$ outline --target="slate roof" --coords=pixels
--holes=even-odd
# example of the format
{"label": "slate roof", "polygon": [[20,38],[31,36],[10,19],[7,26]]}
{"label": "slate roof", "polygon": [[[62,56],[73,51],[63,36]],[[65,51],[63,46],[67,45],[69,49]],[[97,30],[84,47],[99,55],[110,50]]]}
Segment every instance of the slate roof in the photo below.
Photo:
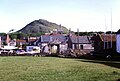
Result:
{"label": "slate roof", "polygon": [[86,44],[90,43],[88,36],[71,36],[70,38],[72,42],[73,43],[75,43]]}
{"label": "slate roof", "polygon": [[59,35],[43,35],[39,38],[38,42],[45,43],[49,43],[54,41],[57,40],[62,43],[63,42],[67,41],[66,40],[66,37],[63,35],[57,34]]}
{"label": "slate roof", "polygon": [[39,42],[49,42],[50,40],[50,36],[48,35],[42,35],[39,40]]}
{"label": "slate roof", "polygon": [[68,37],[66,36],[61,34],[58,34],[54,35],[43,35],[39,38],[38,43],[51,43],[57,40],[58,42],[62,43],[66,43],[68,40],[68,38],[73,42],[71,43],[77,43],[86,44],[90,44],[90,42],[88,36],[72,36]]}
{"label": "slate roof", "polygon": [[57,40],[62,43],[66,41],[66,37],[62,35],[57,36],[53,36],[53,35],[49,37],[51,37],[50,40],[51,38],[50,42],[52,42],[56,40]]}
{"label": "slate roof", "polygon": [[116,33],[116,34],[120,34],[120,28]]}

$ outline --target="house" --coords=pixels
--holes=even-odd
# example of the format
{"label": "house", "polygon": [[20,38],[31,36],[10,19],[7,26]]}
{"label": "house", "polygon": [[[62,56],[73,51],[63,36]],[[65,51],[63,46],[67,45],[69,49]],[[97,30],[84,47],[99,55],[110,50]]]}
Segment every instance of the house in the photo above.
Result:
{"label": "house", "polygon": [[9,42],[9,46],[14,46],[15,48],[16,44],[16,39],[11,40]]}
{"label": "house", "polygon": [[109,50],[110,49],[115,50],[116,48],[116,35],[114,34],[94,34],[92,38],[91,38],[93,43],[94,49],[95,52],[99,52],[105,50]]}
{"label": "house", "polygon": [[0,36],[0,49],[2,46],[2,40]]}
{"label": "house", "polygon": [[27,46],[25,45],[34,46],[38,39],[38,37],[26,37],[28,38],[20,39],[16,39],[16,44],[18,47],[19,45],[21,49],[22,47],[23,46]]}
{"label": "house", "polygon": [[120,53],[120,29],[119,29],[116,34],[116,49],[117,53]]}
{"label": "house", "polygon": [[36,45],[42,47],[46,45],[48,45],[48,44],[50,40],[50,36],[48,35],[41,35],[38,40],[37,39]]}
{"label": "house", "polygon": [[54,34],[50,35],[41,35],[39,39],[36,44],[40,46],[44,46],[50,43],[62,43],[66,41],[66,37],[64,35],[60,34]]}
{"label": "house", "polygon": [[[93,49],[90,39],[88,36],[81,36],[71,35],[67,35],[54,33],[53,34],[49,34],[40,36],[39,40],[35,43],[42,48],[40,49],[43,49],[43,47],[49,45],[51,49],[54,45],[54,47],[57,46],[57,51],[58,53],[63,52],[66,50],[71,49],[75,50],[73,49],[85,50],[89,50]],[[47,46],[46,48],[48,48]]]}
{"label": "house", "polygon": [[28,41],[27,39],[27,44],[31,46],[37,45],[36,44],[36,43],[38,39],[29,39]]}
{"label": "house", "polygon": [[55,47],[57,49],[57,53],[60,53],[65,51],[66,49],[67,51],[68,46],[67,41],[67,37],[65,35],[61,34],[54,34],[50,35],[50,40],[49,45],[51,46],[51,50],[54,54],[55,52],[54,53]]}
{"label": "house", "polygon": [[30,37],[26,38],[28,45],[32,46],[36,45],[37,40],[38,42],[39,37]]}
{"label": "house", "polygon": [[[52,51],[52,48],[56,48],[57,45],[57,53],[58,53],[63,50],[68,50],[67,49],[66,39],[67,40],[66,38],[67,37],[62,34],[49,34],[51,35],[48,34],[46,35],[41,35],[39,39],[36,43],[37,45],[41,47],[42,50],[44,47],[49,45],[49,49],[50,47]],[[47,46],[46,48],[48,48]],[[65,49],[63,49],[63,48],[64,48]]]}
{"label": "house", "polygon": [[10,39],[9,34],[4,35],[0,36],[1,38],[0,37],[1,43],[2,48],[4,45],[11,46],[16,46],[16,40],[11,40],[11,37]]}
{"label": "house", "polygon": [[3,47],[3,45],[7,45],[6,42],[6,36],[2,35],[0,36],[1,38],[1,47]]}
{"label": "house", "polygon": [[25,39],[17,39],[16,42],[16,46],[20,49],[26,48],[22,46],[28,43],[27,42]]}
{"label": "house", "polygon": [[68,39],[68,48],[75,49],[82,49],[80,50],[87,49],[93,49],[92,45],[88,36],[81,36],[71,35],[73,36],[69,36]]}
{"label": "house", "polygon": [[27,41],[23,39],[17,39],[16,42],[16,44],[22,45],[27,43]]}

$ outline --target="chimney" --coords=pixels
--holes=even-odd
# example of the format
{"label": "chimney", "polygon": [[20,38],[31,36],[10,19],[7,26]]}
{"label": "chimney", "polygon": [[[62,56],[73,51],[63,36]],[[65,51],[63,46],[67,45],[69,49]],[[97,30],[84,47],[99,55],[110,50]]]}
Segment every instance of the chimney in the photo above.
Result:
{"label": "chimney", "polygon": [[9,47],[10,38],[8,33],[6,39],[6,43]]}

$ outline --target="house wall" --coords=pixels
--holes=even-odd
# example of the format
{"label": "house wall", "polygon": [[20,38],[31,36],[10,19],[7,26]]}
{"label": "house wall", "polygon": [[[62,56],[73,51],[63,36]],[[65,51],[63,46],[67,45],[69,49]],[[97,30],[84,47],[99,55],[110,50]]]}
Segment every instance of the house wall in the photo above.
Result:
{"label": "house wall", "polygon": [[94,42],[94,51],[98,51],[103,50],[103,42],[101,41],[97,42]]}
{"label": "house wall", "polygon": [[69,48],[73,49],[74,47],[71,40],[69,39],[67,43],[68,43],[68,48]]}
{"label": "house wall", "polygon": [[[97,36],[94,40],[94,51],[97,51],[98,52],[102,50],[109,49],[111,48],[111,42],[109,41],[108,43],[108,41],[104,43],[104,41],[100,40],[101,39]],[[112,42],[112,50],[115,50],[116,48],[116,42]],[[105,46],[105,47],[104,48],[104,46]]]}
{"label": "house wall", "polygon": [[70,49],[75,49],[75,44],[72,44],[72,48]]}
{"label": "house wall", "polygon": [[45,46],[49,44],[47,43],[43,43],[42,42],[41,47],[43,47]]}
{"label": "house wall", "polygon": [[67,50],[68,46],[68,44],[60,44],[60,52],[63,52]]}
{"label": "house wall", "polygon": [[92,44],[72,44],[72,48],[70,49],[93,49]]}
{"label": "house wall", "polygon": [[99,36],[97,35],[95,35],[91,38],[93,39],[94,51],[98,51],[102,49],[103,46],[101,45],[103,45],[101,40]]}
{"label": "house wall", "polygon": [[79,45],[83,45],[83,49],[93,49],[92,45],[90,44],[81,44]]}
{"label": "house wall", "polygon": [[73,43],[71,43],[72,45],[71,49],[79,49],[79,44]]}
{"label": "house wall", "polygon": [[6,43],[8,45],[9,45],[10,39],[9,34],[7,34]]}
{"label": "house wall", "polygon": [[116,50],[119,54],[120,52],[120,34],[117,34],[116,37]]}
{"label": "house wall", "polygon": [[2,46],[2,41],[0,36],[0,49]]}

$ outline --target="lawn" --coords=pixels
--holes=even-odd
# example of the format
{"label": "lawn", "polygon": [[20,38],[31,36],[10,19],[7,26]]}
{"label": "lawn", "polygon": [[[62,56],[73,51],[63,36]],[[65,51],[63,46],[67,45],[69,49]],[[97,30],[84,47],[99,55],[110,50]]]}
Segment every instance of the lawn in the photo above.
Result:
{"label": "lawn", "polygon": [[0,81],[118,81],[120,78],[120,61],[104,61],[96,60],[78,59],[65,58],[51,57],[41,57],[23,56],[11,56],[9,57],[0,57]]}

